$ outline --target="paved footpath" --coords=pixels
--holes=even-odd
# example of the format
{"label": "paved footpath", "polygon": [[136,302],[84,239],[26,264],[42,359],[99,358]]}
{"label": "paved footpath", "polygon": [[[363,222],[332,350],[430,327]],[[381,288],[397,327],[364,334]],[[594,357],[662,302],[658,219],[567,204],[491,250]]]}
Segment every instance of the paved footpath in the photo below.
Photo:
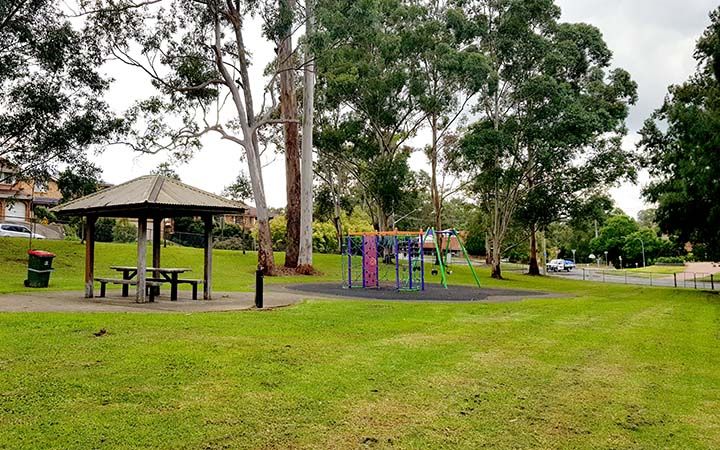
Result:
{"label": "paved footpath", "polygon": [[[169,297],[159,296],[154,302],[141,304],[135,302],[133,297],[121,297],[119,291],[110,290],[106,298],[85,299],[82,292],[76,291],[61,291],[8,294],[0,295],[0,312],[184,312],[188,313],[193,312],[228,311],[245,310],[254,308],[254,292],[214,293],[211,301],[197,301],[181,298],[176,301],[170,301]],[[309,295],[285,292],[272,292],[266,291],[264,298],[264,307],[273,308],[292,305],[300,302]]]}
{"label": "paved footpath", "polygon": [[[4,294],[0,294],[0,312],[182,312],[186,313],[199,312],[248,310],[254,308],[254,292],[213,293],[213,300],[206,301],[183,298],[189,292],[181,291],[179,301],[171,301],[165,296],[156,297],[155,302],[140,304],[135,302],[133,297],[120,297],[120,290],[108,290],[108,297],[103,298],[85,299],[80,291],[45,291]],[[421,294],[416,298],[395,298],[387,292],[370,291],[362,292],[363,298],[354,298],[361,292],[353,291],[344,291],[334,283],[324,283],[320,289],[302,291],[293,286],[274,285],[265,287],[264,308],[275,308],[293,305],[309,299],[362,300],[379,300],[372,295],[385,294],[380,300],[401,301],[454,301],[445,297],[434,300],[423,299]],[[482,295],[478,298],[468,297],[461,301],[478,301],[488,303],[520,301],[532,297],[559,298],[565,295],[498,289],[475,290]],[[338,288],[333,290],[328,290],[328,286]]]}

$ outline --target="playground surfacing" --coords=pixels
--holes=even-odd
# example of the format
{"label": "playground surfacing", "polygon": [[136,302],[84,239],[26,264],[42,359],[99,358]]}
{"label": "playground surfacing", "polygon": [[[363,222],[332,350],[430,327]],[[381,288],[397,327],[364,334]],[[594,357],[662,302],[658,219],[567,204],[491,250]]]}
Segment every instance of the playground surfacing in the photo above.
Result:
{"label": "playground surfacing", "polygon": [[445,288],[438,284],[425,283],[425,291],[404,291],[395,289],[391,286],[367,289],[357,288],[344,288],[337,283],[308,283],[284,286],[286,290],[327,297],[378,300],[459,302],[506,302],[519,301],[527,298],[550,297],[558,297],[559,295],[544,292],[493,288],[479,288],[475,286],[449,286]]}

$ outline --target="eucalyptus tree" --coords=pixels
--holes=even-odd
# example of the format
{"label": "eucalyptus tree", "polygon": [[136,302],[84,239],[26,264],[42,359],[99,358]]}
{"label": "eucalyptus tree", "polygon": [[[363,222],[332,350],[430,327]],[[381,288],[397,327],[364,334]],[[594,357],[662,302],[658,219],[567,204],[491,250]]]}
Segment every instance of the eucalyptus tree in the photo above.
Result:
{"label": "eucalyptus tree", "polygon": [[0,1],[0,160],[14,169],[19,178],[46,179],[65,166],[75,169],[88,165],[84,152],[89,148],[102,146],[123,130],[123,122],[114,116],[102,98],[108,87],[108,81],[99,70],[103,60],[96,47],[71,26],[56,2],[49,0]]}
{"label": "eucalyptus tree", "polygon": [[158,94],[139,102],[130,112],[136,121],[128,144],[135,150],[146,152],[168,151],[182,158],[201,147],[200,137],[212,133],[242,149],[241,157],[246,160],[258,218],[258,265],[267,273],[274,273],[274,264],[258,130],[269,124],[287,123],[292,120],[280,117],[274,91],[279,73],[275,69],[270,75],[259,107],[253,93],[255,80],[249,76],[252,50],[246,41],[246,22],[259,6],[256,1],[185,0],[132,2],[127,0],[97,0],[85,2],[83,12],[88,18],[87,35],[102,43],[113,58],[139,69],[149,77]]}
{"label": "eucalyptus tree", "polygon": [[279,108],[281,117],[285,120],[283,127],[286,182],[286,195],[287,205],[285,211],[285,217],[287,221],[285,243],[285,267],[296,268],[298,264],[300,234],[301,196],[300,149],[296,87],[297,56],[293,44],[293,33],[297,23],[297,5],[295,0],[266,1],[263,9],[265,21],[265,35],[275,43],[277,55],[276,59],[271,65],[278,71]]}
{"label": "eucalyptus tree", "polygon": [[363,187],[366,203],[377,227],[383,231],[391,226],[392,212],[400,206],[410,178],[408,160],[412,150],[406,143],[422,125],[427,115],[420,107],[418,98],[422,90],[422,85],[417,78],[417,53],[418,37],[415,27],[423,12],[422,6],[398,0],[325,0],[316,2],[317,31],[314,35],[320,103],[325,114],[335,114],[338,120],[328,132],[344,134],[341,147],[332,147],[342,152],[331,156],[343,164]]}
{"label": "eucalyptus tree", "polygon": [[684,83],[670,87],[664,103],[646,122],[641,132],[642,138],[639,146],[645,154],[646,164],[654,178],[644,191],[645,198],[657,203],[656,220],[663,232],[675,234],[680,238],[706,247],[706,256],[715,260],[720,259],[720,177],[720,159],[717,154],[720,147],[720,7],[710,13],[711,23],[697,42],[695,58],[698,62],[697,72]]}
{"label": "eucalyptus tree", "polygon": [[428,0],[420,3],[425,6],[415,28],[417,61],[418,67],[415,78],[421,87],[418,102],[420,108],[426,115],[426,124],[430,131],[430,143],[424,149],[430,163],[430,190],[433,209],[433,224],[436,229],[442,229],[442,210],[444,200],[462,188],[462,184],[448,170],[450,165],[448,160],[453,154],[452,147],[458,143],[457,126],[469,111],[471,101],[486,83],[489,70],[487,59],[472,41],[477,31],[468,25],[463,8],[445,0]]}
{"label": "eucalyptus tree", "polygon": [[[626,174],[631,153],[622,149],[620,140],[626,131],[624,124],[629,105],[636,100],[636,86],[626,71],[619,69],[609,70],[611,54],[598,30],[590,25],[559,23],[560,9],[550,0],[523,2],[508,0],[486,0],[472,3],[465,8],[471,24],[478,32],[478,45],[490,60],[492,82],[482,91],[476,107],[479,119],[468,129],[459,148],[459,166],[467,169],[472,175],[472,188],[489,218],[489,237],[493,277],[502,278],[500,263],[504,238],[520,207],[526,201],[534,202],[541,212],[553,214],[552,196],[580,192],[603,179],[614,180]],[[531,228],[531,256],[537,269],[537,249],[535,235],[538,214],[536,209]]]}

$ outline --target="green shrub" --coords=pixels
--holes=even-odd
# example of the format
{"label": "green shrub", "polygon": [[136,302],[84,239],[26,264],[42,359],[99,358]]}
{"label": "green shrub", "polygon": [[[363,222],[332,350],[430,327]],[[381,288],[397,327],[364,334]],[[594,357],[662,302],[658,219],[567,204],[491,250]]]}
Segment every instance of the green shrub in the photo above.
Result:
{"label": "green shrub", "polygon": [[116,220],[111,218],[100,218],[96,221],[95,228],[95,240],[98,242],[112,242],[114,239],[114,229],[116,225]]}
{"label": "green shrub", "polygon": [[137,227],[126,219],[121,219],[116,223],[113,233],[113,242],[119,242],[126,243],[135,242],[137,238]]}
{"label": "green shrub", "polygon": [[685,262],[685,258],[677,256],[662,256],[664,257],[659,257],[655,259],[655,263],[658,264],[682,264]]}

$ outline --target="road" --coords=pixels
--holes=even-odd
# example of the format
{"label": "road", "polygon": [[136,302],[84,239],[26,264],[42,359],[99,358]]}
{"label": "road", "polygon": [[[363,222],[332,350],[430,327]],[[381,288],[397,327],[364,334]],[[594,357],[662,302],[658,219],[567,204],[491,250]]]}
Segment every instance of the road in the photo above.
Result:
{"label": "road", "polygon": [[624,284],[655,286],[704,289],[708,290],[715,289],[720,289],[720,276],[714,276],[714,282],[710,281],[708,272],[699,273],[691,272],[679,273],[674,277],[673,275],[652,273],[635,273],[627,271],[615,270],[603,270],[582,268],[578,268],[569,272],[549,272],[548,275],[555,277],[578,280]]}

